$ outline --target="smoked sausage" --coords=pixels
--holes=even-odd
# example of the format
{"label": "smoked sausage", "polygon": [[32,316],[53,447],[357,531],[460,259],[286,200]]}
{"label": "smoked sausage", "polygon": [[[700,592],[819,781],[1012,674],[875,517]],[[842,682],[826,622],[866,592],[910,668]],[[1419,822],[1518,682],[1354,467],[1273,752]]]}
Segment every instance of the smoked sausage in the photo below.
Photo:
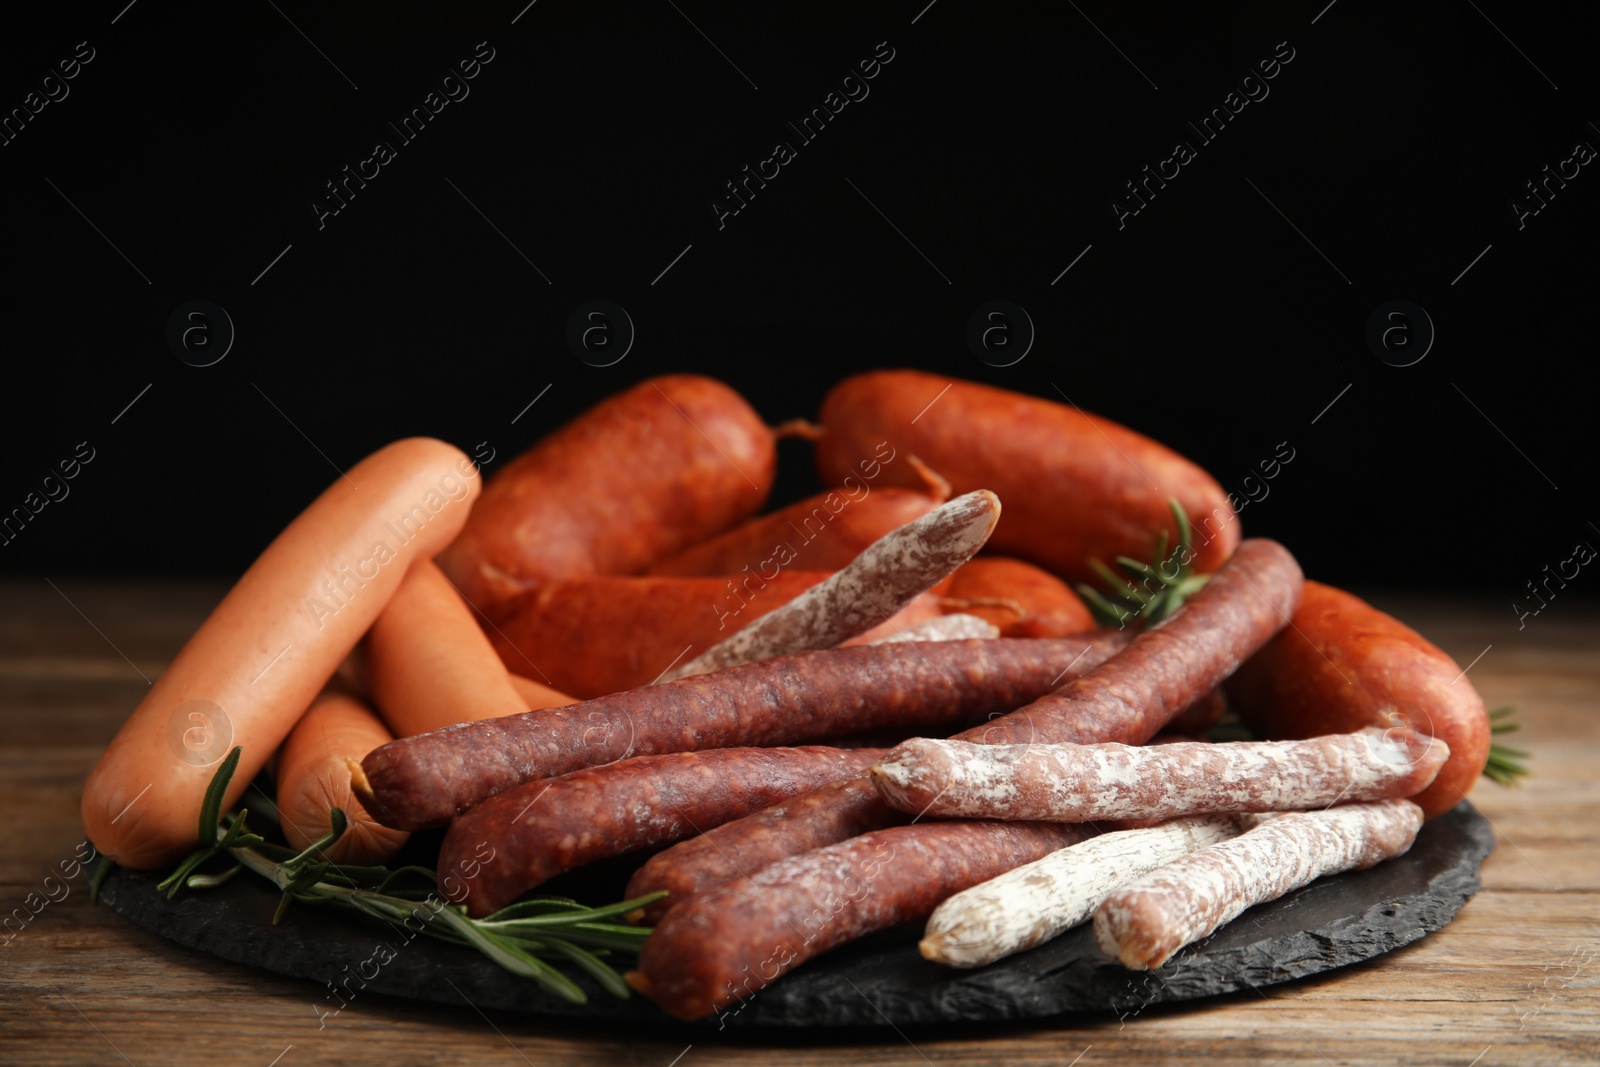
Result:
{"label": "smoked sausage", "polygon": [[487,915],[556,875],[594,861],[677,840],[766,807],[841,776],[865,771],[885,750],[803,747],[795,748],[732,748],[636,757],[578,771],[546,781],[534,781],[488,800],[453,821],[441,847],[438,868],[446,872],[473,855],[481,842],[492,842],[497,857],[471,881],[463,900],[472,916]]}
{"label": "smoked sausage", "polygon": [[914,815],[1036,821],[1090,822],[1099,820],[1160,819],[1192,815],[1273,812],[1411,796],[1429,785],[1449,754],[1446,744],[1403,728],[1369,729],[1296,741],[1182,742],[1143,746],[1110,743],[1090,744],[977,745],[969,742],[915,738],[903,742],[871,769],[879,793],[897,810]]}
{"label": "smoked sausage", "polygon": [[1402,726],[1446,742],[1451,755],[1428,788],[1413,799],[1429,818],[1447,811],[1463,800],[1486,766],[1491,740],[1490,724],[1483,701],[1463,671],[1445,652],[1399,621],[1350,594],[1318,582],[1306,582],[1304,601],[1293,615],[1293,623],[1243,665],[1225,689],[1243,721],[1264,737],[1292,739],[1376,727]]}
{"label": "smoked sausage", "polygon": [[[749,521],[652,566],[647,573],[662,576],[738,575],[749,572],[768,578],[779,568],[825,571],[839,570],[885,534],[928,513],[950,497],[949,485],[941,483],[920,489],[888,487],[872,488],[870,476],[845,475],[842,485]],[[872,459],[875,473],[882,465]]]}
{"label": "smoked sausage", "polygon": [[[1006,511],[988,547],[995,552],[1022,557],[1072,581],[1097,582],[1088,560],[1112,561],[1118,555],[1148,560],[1163,529],[1176,544],[1177,530],[1167,502],[1176,497],[1193,521],[1197,572],[1212,572],[1230,556],[1241,534],[1230,498],[1210,475],[1172,450],[1118,424],[1071,405],[914,370],[881,370],[854,375],[837,384],[824,399],[816,442],[816,464],[824,481],[834,483],[883,442],[899,452],[914,454],[949,481],[955,494],[989,488],[1003,500]],[[904,484],[905,472],[890,465],[884,472],[885,484]]]}
{"label": "smoked sausage", "polygon": [[978,616],[992,622],[1005,637],[1059,637],[1088,631],[1096,627],[1093,618],[1085,604],[1070,587],[1047,571],[1021,560],[995,556],[979,556],[957,570],[945,593],[951,602],[951,610]]}
{"label": "smoked sausage", "polygon": [[633,574],[725,530],[755,513],[770,492],[775,470],[774,435],[736,392],[719,382],[692,374],[652,378],[609,398],[525,451],[491,479],[462,536],[439,558],[441,566],[468,601],[493,618],[505,601],[543,581],[599,575]]}
{"label": "smoked sausage", "polygon": [[1059,639],[997,639],[856,646],[785,657],[546,710],[463,724],[385,745],[362,761],[366,782],[357,781],[358,795],[385,825],[411,830],[440,825],[493,796],[526,782],[634,756],[718,748],[794,744],[909,723],[961,724],[1008,711],[1049,690],[1074,666],[1104,659],[1127,642],[1119,632]]}
{"label": "smoked sausage", "polygon": [[904,923],[926,920],[940,902],[952,895],[1091,836],[1087,828],[1063,824],[974,822],[889,827],[784,860],[760,871],[711,890],[671,910],[643,945],[637,970],[624,975],[629,984],[679,1019],[694,1020],[747,998],[802,962],[857,937]]}

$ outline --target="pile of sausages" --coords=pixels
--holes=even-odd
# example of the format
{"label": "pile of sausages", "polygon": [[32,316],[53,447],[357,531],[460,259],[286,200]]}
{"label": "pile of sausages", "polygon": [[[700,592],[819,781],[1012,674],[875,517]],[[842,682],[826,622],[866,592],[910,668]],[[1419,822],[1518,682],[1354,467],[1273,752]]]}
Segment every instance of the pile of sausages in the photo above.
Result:
{"label": "pile of sausages", "polygon": [[[927,920],[924,955],[956,967],[986,964],[1092,918],[1099,945],[1129,967],[1153,967],[1247,908],[1322,875],[1403,853],[1423,820],[1460,802],[1486,763],[1490,728],[1481,701],[1447,654],[1350,594],[1305,580],[1291,553],[1268,539],[1243,540],[1228,496],[1203,470],[1156,442],[1078,408],[913,371],[873,371],[844,380],[828,394],[818,421],[771,428],[725,384],[685,374],[651,379],[604,401],[484,481],[466,456],[437,440],[401,440],[354,466],[263,552],[147,694],[89,777],[82,809],[92,843],[123,865],[160,868],[191,850],[211,765],[233,744],[244,749],[227,805],[270,768],[285,837],[301,848],[327,830],[329,807],[343,808],[352,828],[330,851],[337,862],[383,863],[418,829],[448,825],[436,868],[471,914],[486,915],[556,875],[602,858],[654,850],[631,880],[628,896],[668,893],[636,918],[655,923],[629,983],[681,1019],[728,1011],[807,959],[879,929]],[[1194,544],[1181,564],[1212,576],[1174,615],[1147,629],[1099,630],[1068,582],[1093,579],[1091,560],[1146,557],[1177,538],[1170,500],[1193,517]],[[826,492],[762,516],[780,435],[810,439]],[[1268,742],[1193,742],[1228,706]],[[208,709],[227,736],[191,749],[184,723]]]}

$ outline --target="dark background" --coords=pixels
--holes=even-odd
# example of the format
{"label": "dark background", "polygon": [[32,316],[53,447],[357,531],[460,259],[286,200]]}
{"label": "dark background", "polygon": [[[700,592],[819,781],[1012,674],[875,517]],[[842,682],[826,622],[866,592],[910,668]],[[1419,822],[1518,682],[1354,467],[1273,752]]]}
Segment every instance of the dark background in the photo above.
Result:
{"label": "dark background", "polygon": [[[604,396],[653,374],[688,370],[727,379],[771,421],[812,414],[830,383],[861,368],[906,365],[1080,403],[1187,453],[1232,490],[1285,440],[1297,457],[1242,514],[1246,531],[1285,540],[1313,575],[1341,583],[1467,587],[1510,601],[1583,539],[1600,546],[1592,501],[1592,310],[1600,167],[1589,165],[1519,231],[1511,199],[1581,140],[1600,147],[1593,64],[1583,9],[1504,3],[1336,4],[1012,7],[925,0],[843,9],[705,3],[390,5],[344,13],[294,0],[215,5],[116,0],[3,16],[0,109],[10,110],[83,40],[95,59],[0,152],[6,349],[0,513],[18,505],[83,440],[96,458],[0,552],[0,567],[44,574],[238,572],[336,473],[391,438],[426,433],[506,458]],[[709,202],[805,113],[882,40],[896,53],[855,102],[720,231]],[[639,333],[629,356],[608,369],[585,365],[563,340],[568,314],[593,297],[626,307]],[[967,316],[991,297],[1021,304],[1038,330],[1032,352],[1010,368],[985,365],[965,345]],[[168,314],[193,297],[223,305],[238,332],[227,358],[205,369],[185,365],[165,342]],[[1396,297],[1425,307],[1438,338],[1420,364],[1388,366],[1365,343],[1368,314]],[[482,40],[495,56],[411,145],[387,130]],[[1283,40],[1295,57],[1209,146],[1187,130]],[[1184,137],[1199,156],[1120,231],[1109,200]],[[320,231],[310,201],[383,138],[399,155]],[[780,499],[815,486],[804,446],[784,445]]]}

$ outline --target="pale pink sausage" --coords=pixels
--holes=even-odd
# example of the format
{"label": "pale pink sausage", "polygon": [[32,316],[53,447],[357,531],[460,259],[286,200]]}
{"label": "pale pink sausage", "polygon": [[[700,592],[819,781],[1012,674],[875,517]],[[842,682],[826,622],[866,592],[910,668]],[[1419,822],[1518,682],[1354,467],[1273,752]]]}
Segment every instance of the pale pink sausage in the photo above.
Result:
{"label": "pale pink sausage", "polygon": [[348,761],[359,761],[369,752],[394,738],[372,709],[353,696],[331,685],[315,701],[295,726],[279,752],[276,774],[276,802],[285,839],[295,849],[304,849],[329,831],[331,808],[338,807],[346,816],[349,828],[323,855],[336,863],[367,865],[387,863],[400,849],[411,835],[377,824],[351,792]]}
{"label": "pale pink sausage", "polygon": [[167,866],[196,846],[201,799],[218,763],[235,744],[244,750],[224,804],[236,801],[383,608],[414,561],[432,557],[461,530],[480,484],[475,466],[461,451],[435,439],[411,438],[388,445],[342,474],[265,549],[157,680],[108,747],[86,782],[81,811],[91,842],[122,866],[145,869]]}
{"label": "pale pink sausage", "polygon": [[531,706],[519,693],[468,604],[436,564],[421,559],[413,565],[366,637],[368,689],[375,707],[397,737],[408,737],[458,723],[529,711]]}

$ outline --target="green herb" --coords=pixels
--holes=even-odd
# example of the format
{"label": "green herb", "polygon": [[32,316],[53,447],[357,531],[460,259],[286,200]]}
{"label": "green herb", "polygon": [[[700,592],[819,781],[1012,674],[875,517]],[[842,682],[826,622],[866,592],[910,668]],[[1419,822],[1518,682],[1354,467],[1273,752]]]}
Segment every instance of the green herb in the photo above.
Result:
{"label": "green herb", "polygon": [[[1521,777],[1527,774],[1528,770],[1523,761],[1531,758],[1531,753],[1492,742],[1483,775],[1500,785],[1507,786],[1516,784]],[[1488,712],[1492,736],[1521,730],[1521,724],[1510,719],[1515,713],[1515,706],[1507,705]]]}
{"label": "green herb", "polygon": [[89,900],[91,904],[98,903],[100,891],[104,882],[111,872],[119,866],[107,856],[99,854],[99,862],[90,880],[88,887]]}
{"label": "green herb", "polygon": [[1192,527],[1182,505],[1174,498],[1168,500],[1178,531],[1177,542],[1171,553],[1167,553],[1168,531],[1162,530],[1151,564],[1123,556],[1116,557],[1115,562],[1126,573],[1121,573],[1097,559],[1090,559],[1089,565],[1105,583],[1105,591],[1080,583],[1078,590],[1098,622],[1104,626],[1122,627],[1130,623],[1151,626],[1170,616],[1190,596],[1205,584],[1210,575],[1193,575],[1189,569],[1196,554],[1192,547]]}
{"label": "green herb", "polygon": [[[651,929],[607,921],[645,906],[667,895],[663,892],[593,909],[566,898],[542,897],[520,901],[479,920],[468,917],[463,906],[442,901],[434,890],[437,874],[428,868],[337,865],[322,856],[347,829],[347,818],[339,808],[330,809],[330,831],[301,852],[269,842],[248,829],[244,809],[234,815],[220,814],[222,799],[242,752],[236,746],[215,773],[202,806],[201,847],[157,886],[171,898],[181,890],[219,887],[245,868],[269,880],[283,892],[273,921],[275,926],[295,903],[353,910],[391,923],[416,923],[427,936],[476,948],[504,969],[539,982],[544,988],[574,1003],[585,1003],[588,995],[571,979],[546,960],[562,960],[576,965],[616,997],[628,997],[628,987],[604,958],[612,952],[635,953]],[[201,874],[200,867],[225,854],[231,862],[219,870]]]}

